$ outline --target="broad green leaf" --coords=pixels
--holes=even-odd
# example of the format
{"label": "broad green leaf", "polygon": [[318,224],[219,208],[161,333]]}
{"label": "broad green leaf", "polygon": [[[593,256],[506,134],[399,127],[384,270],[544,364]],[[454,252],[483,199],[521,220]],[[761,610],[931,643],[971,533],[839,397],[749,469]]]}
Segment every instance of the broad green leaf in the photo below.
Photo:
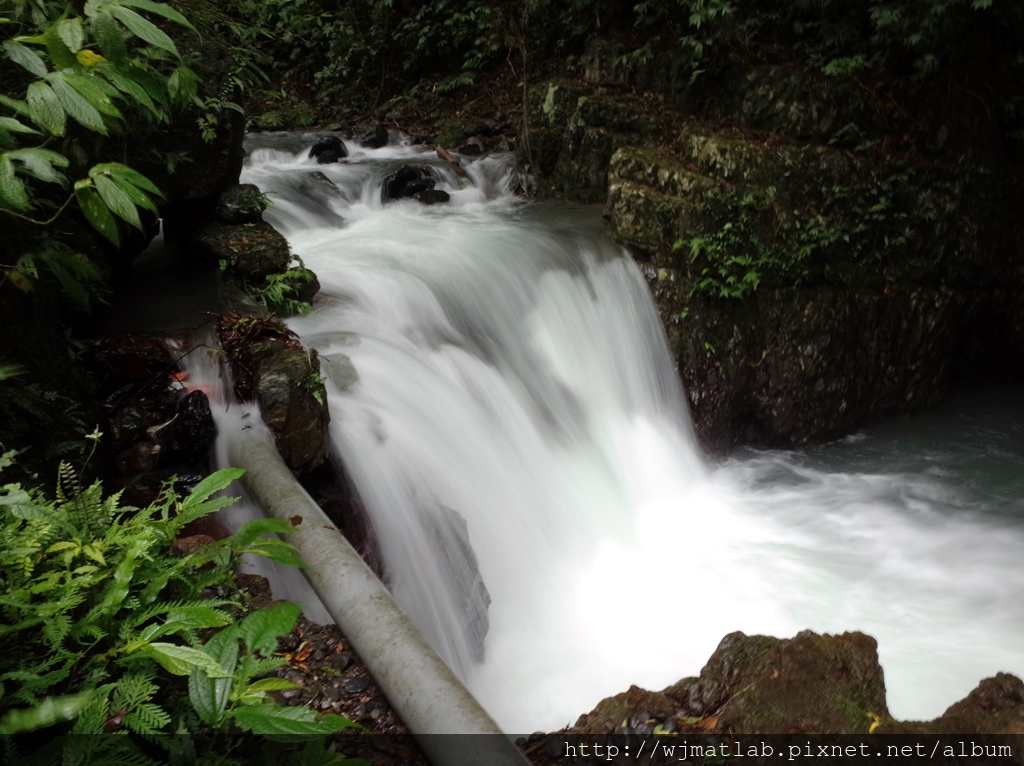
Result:
{"label": "broad green leaf", "polygon": [[66,157],[56,152],[39,148],[31,148],[11,151],[5,154],[11,159],[21,161],[24,171],[43,181],[65,185],[67,181],[66,177],[55,169],[55,167],[67,167],[69,163]]}
{"label": "broad green leaf", "polygon": [[268,539],[264,540],[258,540],[243,549],[245,553],[250,553],[266,557],[285,565],[302,569],[307,568],[307,564],[303,561],[293,546],[287,542],[276,539]]}
{"label": "broad green leaf", "polygon": [[7,95],[0,94],[0,104],[7,106],[17,113],[29,119],[33,119],[33,114],[32,110],[26,102],[8,97]]}
{"label": "broad green leaf", "polygon": [[301,685],[283,678],[273,677],[258,681],[253,683],[245,690],[244,694],[247,695],[270,691],[297,689],[303,688]]}
{"label": "broad green leaf", "polygon": [[250,652],[259,652],[265,655],[270,655],[276,650],[279,638],[292,630],[302,609],[295,603],[286,602],[267,608],[258,610],[245,617],[237,626],[238,634]]}
{"label": "broad green leaf", "polygon": [[82,125],[103,135],[107,135],[107,128],[98,109],[89,100],[68,84],[63,74],[52,75],[48,80],[61,106],[66,113]]}
{"label": "broad green leaf", "polygon": [[193,669],[198,669],[211,678],[223,678],[231,675],[224,671],[219,663],[201,649],[162,642],[153,642],[141,649],[127,656],[130,657],[149,657],[157,662],[172,674],[184,676],[190,675]]}
{"label": "broad green leaf", "polygon": [[116,63],[122,63],[127,60],[128,54],[123,29],[109,12],[103,11],[91,15],[89,23],[93,34],[101,50],[106,58]]}
{"label": "broad green leaf", "polygon": [[31,204],[23,181],[17,177],[14,164],[6,154],[0,157],[0,202],[10,209],[24,211],[30,208]]}
{"label": "broad green leaf", "polygon": [[115,219],[102,200],[94,187],[87,181],[80,181],[75,183],[75,195],[79,205],[90,224],[102,235],[116,245],[120,245],[120,236]]}
{"label": "broad green leaf", "polygon": [[8,736],[41,728],[60,722],[72,720],[92,701],[96,691],[89,691],[60,697],[51,697],[44,700],[38,705],[32,708],[11,710],[0,719],[0,736]]}
{"label": "broad green leaf", "polygon": [[262,518],[248,521],[233,535],[233,545],[238,548],[245,548],[260,537],[267,534],[281,534],[293,531],[294,527],[287,521],[275,518]]}
{"label": "broad green leaf", "polygon": [[3,43],[4,50],[10,59],[38,77],[42,77],[46,75],[48,71],[47,67],[43,59],[32,49],[13,40],[8,40]]}
{"label": "broad green leaf", "polygon": [[[162,197],[162,192],[145,176],[129,167],[119,163],[100,163],[93,166],[89,172],[90,176],[107,173],[118,179],[122,179],[139,188],[156,195]],[[219,475],[225,471],[233,471],[241,469],[225,469],[211,475],[198,484],[189,497],[189,499],[196,498],[198,491],[212,481]],[[224,487],[220,487],[206,493],[200,500]],[[237,478],[233,477],[227,483]]]}
{"label": "broad green leaf", "polygon": [[8,130],[12,133],[40,133],[35,128],[31,128],[27,125],[19,122],[12,117],[0,117],[0,129]]}
{"label": "broad green leaf", "polygon": [[171,98],[172,103],[180,107],[189,103],[196,97],[199,78],[190,68],[182,66],[175,69],[169,77],[167,83],[168,92]]}
{"label": "broad green leaf", "polygon": [[291,706],[285,707],[268,704],[257,704],[238,708],[229,713],[240,728],[261,735],[325,736],[344,728],[359,727],[356,723],[338,715],[328,714],[317,720],[316,714],[308,708],[300,706]]}
{"label": "broad green leaf", "polygon": [[26,99],[30,112],[31,119],[37,124],[55,136],[63,136],[65,132],[66,115],[55,93],[47,82],[37,81],[28,86]]}
{"label": "broad green leaf", "polygon": [[164,3],[153,2],[150,0],[117,0],[118,5],[136,8],[159,15],[194,31],[193,25],[179,12]]}
{"label": "broad green leaf", "polygon": [[178,52],[174,43],[161,29],[137,13],[121,5],[116,4],[110,6],[110,13],[134,34],[146,42],[154,46],[168,51],[177,56]]}
{"label": "broad green leaf", "polygon": [[214,725],[218,724],[230,701],[233,682],[231,676],[234,672],[237,664],[239,648],[238,640],[234,630],[225,629],[213,636],[202,649],[217,662],[227,675],[219,678],[208,677],[197,668],[190,673],[189,684],[189,696],[193,706],[204,722]]}
{"label": "broad green leaf", "polygon": [[155,213],[159,213],[157,206],[150,198],[147,194],[123,179],[115,176],[110,176],[118,186],[129,198],[136,206],[143,207]]}
{"label": "broad green leaf", "polygon": [[159,118],[162,114],[149,94],[142,86],[129,76],[125,75],[121,67],[106,62],[102,62],[96,65],[96,69],[102,73],[115,88],[132,98],[136,102],[141,105],[155,117]]}
{"label": "broad green leaf", "polygon": [[118,96],[117,90],[103,79],[97,76],[68,73],[64,76],[64,80],[71,86],[101,113],[116,118],[121,118],[121,113],[113,102],[113,98]]}
{"label": "broad green leaf", "polygon": [[78,64],[76,55],[77,49],[71,50],[59,34],[56,25],[48,28],[40,39],[46,46],[51,61],[55,70],[73,69]]}
{"label": "broad green leaf", "polygon": [[116,215],[131,225],[142,230],[142,225],[135,205],[130,198],[109,176],[99,175],[93,179],[96,188],[104,204]]}
{"label": "broad green leaf", "polygon": [[56,33],[67,47],[69,51],[76,53],[82,48],[84,41],[84,32],[81,18],[77,17],[72,17],[58,21],[54,26]]}

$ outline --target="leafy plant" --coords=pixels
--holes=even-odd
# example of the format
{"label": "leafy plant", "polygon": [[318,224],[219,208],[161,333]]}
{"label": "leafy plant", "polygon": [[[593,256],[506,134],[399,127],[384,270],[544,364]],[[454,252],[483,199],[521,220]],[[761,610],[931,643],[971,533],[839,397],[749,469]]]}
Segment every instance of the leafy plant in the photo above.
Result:
{"label": "leafy plant", "polygon": [[167,122],[172,107],[188,103],[195,97],[196,77],[181,66],[167,74],[163,63],[179,59],[174,41],[145,14],[191,28],[185,17],[168,5],[150,0],[87,0],[78,16],[65,3],[41,1],[7,4],[0,8],[0,23],[12,33],[3,43],[2,61],[18,66],[23,86],[0,97],[0,105],[8,114],[0,116],[0,212],[41,226],[53,223],[74,199],[91,226],[116,245],[121,239],[118,220],[141,229],[139,208],[155,212],[160,192],[148,179],[121,163],[109,162],[94,165],[65,198],[53,200],[54,187],[66,188],[76,163],[70,150],[54,143],[54,139],[73,138],[83,130],[105,136],[125,128],[128,110],[153,122]]}
{"label": "leafy plant", "polygon": [[312,304],[299,298],[303,286],[312,282],[315,278],[314,272],[300,265],[285,272],[267,275],[263,286],[247,286],[248,293],[262,306],[277,316],[306,315],[312,311]]}
{"label": "leafy plant", "polygon": [[[240,603],[233,597],[232,569],[242,555],[261,555],[289,565],[302,566],[292,546],[270,535],[286,532],[292,525],[275,519],[260,519],[243,526],[234,537],[192,549],[177,550],[173,544],[188,524],[233,502],[232,498],[215,496],[243,473],[237,469],[222,470],[206,478],[183,500],[168,487],[154,504],[143,510],[119,506],[120,492],[105,498],[98,482],[82,488],[74,470],[63,463],[54,501],[16,483],[0,487],[0,532],[7,544],[0,553],[0,581],[2,585],[0,638],[20,650],[0,658],[0,688],[5,712],[0,718],[0,735],[12,735],[73,720],[71,734],[129,733],[151,743],[173,748],[175,740],[155,735],[188,730],[192,719],[212,727],[233,725],[256,734],[322,735],[353,724],[338,716],[320,718],[306,708],[278,709],[266,693],[288,683],[280,679],[255,680],[285,662],[272,656],[279,638],[293,627],[300,609],[292,603],[255,611],[236,622]],[[88,764],[126,748],[142,763],[142,751],[132,739],[70,736],[59,740],[64,759]],[[174,677],[188,677],[188,694],[178,691]],[[0,456],[0,471],[13,463],[13,452]]]}

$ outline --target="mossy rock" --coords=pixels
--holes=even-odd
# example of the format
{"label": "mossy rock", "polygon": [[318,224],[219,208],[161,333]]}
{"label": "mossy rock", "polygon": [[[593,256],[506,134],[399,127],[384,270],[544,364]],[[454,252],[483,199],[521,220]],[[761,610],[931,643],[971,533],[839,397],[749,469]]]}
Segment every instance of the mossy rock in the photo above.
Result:
{"label": "mossy rock", "polygon": [[258,282],[272,274],[284,272],[292,259],[287,240],[267,222],[223,225],[214,224],[201,227],[194,236],[193,246],[198,255],[208,262],[224,264],[228,272],[246,281]]}
{"label": "mossy rock", "polygon": [[253,352],[256,368],[253,375],[255,394],[264,420],[273,433],[278,450],[288,467],[298,474],[306,473],[323,464],[327,457],[329,413],[326,404],[326,392],[316,351],[292,347],[277,343],[269,343]]}
{"label": "mossy rock", "polygon": [[227,189],[219,195],[214,212],[214,216],[219,222],[227,224],[234,224],[257,223],[262,221],[262,214],[267,206],[267,201],[265,196],[255,184],[238,184]]}

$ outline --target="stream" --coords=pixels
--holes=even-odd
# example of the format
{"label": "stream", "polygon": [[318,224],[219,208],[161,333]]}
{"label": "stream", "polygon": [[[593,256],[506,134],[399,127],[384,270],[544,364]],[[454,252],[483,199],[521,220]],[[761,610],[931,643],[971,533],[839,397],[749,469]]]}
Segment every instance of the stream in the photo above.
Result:
{"label": "stream", "polygon": [[[395,144],[371,151],[348,142],[348,159],[320,166],[307,156],[313,135],[254,134],[241,181],[259,185],[273,203],[265,215],[322,283],[314,313],[287,322],[321,357],[330,401],[332,447],[366,503],[396,599],[506,732],[560,729],[605,697],[635,684],[655,690],[698,672],[724,635],[734,630],[788,637],[807,627],[824,633],[859,629],[877,638],[893,715],[906,719],[932,718],[997,670],[1024,674],[1024,566],[1024,398],[1017,389],[956,397],[930,415],[882,426],[804,452],[744,452],[716,464],[703,457],[694,439],[684,399],[646,283],[630,257],[603,236],[593,207],[531,202],[512,193],[511,157],[463,158],[463,174],[424,148]],[[381,203],[384,176],[408,163],[425,164],[452,201],[430,207],[411,200]],[[343,389],[350,359],[360,377]]]}

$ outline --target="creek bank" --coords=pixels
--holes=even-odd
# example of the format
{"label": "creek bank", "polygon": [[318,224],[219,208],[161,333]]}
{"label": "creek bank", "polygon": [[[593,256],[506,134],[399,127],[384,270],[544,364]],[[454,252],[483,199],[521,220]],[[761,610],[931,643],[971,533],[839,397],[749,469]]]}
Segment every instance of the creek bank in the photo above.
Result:
{"label": "creek bank", "polygon": [[[670,53],[656,66],[624,67],[621,46],[599,38],[581,60],[575,77],[538,82],[530,91],[518,151],[522,162],[539,178],[539,191],[604,204],[610,229],[642,265],[669,336],[699,436],[706,447],[721,453],[736,445],[793,446],[828,439],[878,419],[934,407],[958,379],[1024,379],[1024,270],[1020,243],[1012,235],[1012,153],[992,159],[985,131],[963,133],[957,146],[917,134],[905,113],[894,113],[849,78],[831,77],[797,62],[731,65],[702,75],[690,86]],[[954,122],[931,111],[921,121]]]}

